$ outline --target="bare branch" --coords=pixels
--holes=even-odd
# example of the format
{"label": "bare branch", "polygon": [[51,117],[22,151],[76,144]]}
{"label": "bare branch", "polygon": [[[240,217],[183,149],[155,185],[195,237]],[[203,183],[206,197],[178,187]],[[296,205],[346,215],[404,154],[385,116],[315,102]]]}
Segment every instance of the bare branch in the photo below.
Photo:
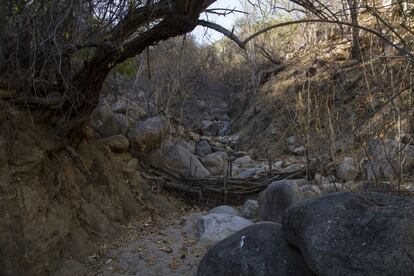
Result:
{"label": "bare branch", "polygon": [[392,47],[399,51],[402,55],[409,57],[414,62],[414,53],[412,53],[405,47],[400,47],[394,43],[383,34],[377,31],[363,26],[352,24],[352,23],[333,20],[323,19],[302,19],[304,20],[299,20],[284,22],[272,25],[265,28],[251,35],[243,40],[239,38],[233,33],[221,26],[214,23],[208,22],[203,20],[199,20],[199,25],[204,26],[217,31],[223,34],[227,37],[234,41],[240,48],[245,49],[246,45],[252,40],[257,37],[271,30],[287,26],[300,24],[307,23],[327,23],[332,24],[343,25],[357,28],[366,32],[373,34],[378,37],[387,44]]}
{"label": "bare branch", "polygon": [[198,25],[206,27],[214,30],[220,33],[221,33],[236,43],[240,48],[245,49],[245,45],[247,45],[237,37],[234,33],[219,25],[215,23],[210,22],[203,20],[199,20],[198,23]]}
{"label": "bare branch", "polygon": [[414,61],[414,54],[412,53],[404,47],[401,47],[392,42],[382,34],[377,31],[371,29],[363,26],[357,25],[352,24],[352,23],[333,20],[319,19],[303,19],[305,20],[290,21],[272,25],[261,30],[250,36],[243,41],[244,46],[250,41],[260,35],[274,29],[291,25],[306,23],[327,23],[341,25],[360,28],[359,29],[375,35],[385,42],[387,44],[398,50],[401,53],[408,57]]}
{"label": "bare branch", "polygon": [[236,9],[217,8],[216,8],[212,9],[208,9],[204,12],[209,13],[210,13],[218,15],[225,16],[234,13],[249,14],[248,12],[243,11]]}

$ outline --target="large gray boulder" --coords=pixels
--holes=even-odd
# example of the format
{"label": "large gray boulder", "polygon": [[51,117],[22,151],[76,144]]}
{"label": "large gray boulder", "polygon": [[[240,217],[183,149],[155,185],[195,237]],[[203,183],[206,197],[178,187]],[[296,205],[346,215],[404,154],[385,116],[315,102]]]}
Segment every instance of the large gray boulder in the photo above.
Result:
{"label": "large gray boulder", "polygon": [[185,177],[205,178],[211,176],[211,174],[204,166],[195,155],[188,150],[189,149],[178,143],[166,142],[160,149],[156,149],[151,153],[151,157],[152,161],[155,166],[162,167],[172,173],[178,176]]}
{"label": "large gray boulder", "polygon": [[224,160],[221,154],[213,153],[211,153],[203,158],[202,161],[205,167],[214,175],[222,175],[224,170]]}
{"label": "large gray boulder", "polygon": [[153,148],[158,146],[162,140],[166,135],[168,131],[168,123],[164,118],[160,116],[149,118],[143,122],[139,122],[128,132],[127,136],[131,143],[135,144],[141,148]]}
{"label": "large gray boulder", "polygon": [[414,146],[402,144],[394,140],[386,140],[374,139],[370,144],[368,148],[368,154],[370,158],[366,165],[367,174],[368,180],[387,180],[398,177],[400,173],[399,158],[399,154],[400,152],[403,160],[402,167],[403,173],[412,171],[414,168]]}
{"label": "large gray boulder", "polygon": [[295,203],[303,199],[303,196],[300,189],[295,180],[280,180],[282,181],[277,181],[270,184],[261,195],[261,199],[260,218],[263,220],[275,222],[281,222],[286,209]]}
{"label": "large gray boulder", "polygon": [[244,228],[253,224],[253,222],[242,217],[225,214],[209,214],[200,218],[197,224],[197,228],[199,236],[201,241],[214,242],[220,241]]}
{"label": "large gray boulder", "polygon": [[358,175],[358,167],[357,163],[353,158],[349,157],[345,157],[339,164],[336,169],[337,172],[337,176],[343,181],[351,181],[355,180]]}
{"label": "large gray boulder", "polygon": [[259,275],[268,276],[299,276],[314,275],[307,266],[302,256],[298,250],[288,244],[284,239],[280,224],[267,222],[250,226],[223,240],[212,247],[202,259],[198,268],[197,276],[242,276]]}
{"label": "large gray boulder", "polygon": [[349,192],[332,194],[322,198],[303,201],[289,208],[284,216],[283,227],[288,242],[300,249],[309,267],[318,275],[332,275],[339,276],[362,275],[366,276],[387,275],[414,275],[414,206],[412,200],[375,193],[354,193]]}

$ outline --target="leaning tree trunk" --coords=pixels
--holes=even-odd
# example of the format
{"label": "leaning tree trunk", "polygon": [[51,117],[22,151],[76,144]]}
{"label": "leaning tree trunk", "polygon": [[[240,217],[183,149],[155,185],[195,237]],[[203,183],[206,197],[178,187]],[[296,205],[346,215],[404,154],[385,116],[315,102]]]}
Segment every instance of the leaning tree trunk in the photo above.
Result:
{"label": "leaning tree trunk", "polygon": [[[85,122],[99,103],[99,97],[104,82],[111,69],[116,65],[140,53],[150,46],[155,44],[160,41],[191,32],[197,26],[200,13],[209,5],[214,2],[213,0],[203,1],[190,1],[182,0],[176,2],[175,9],[164,17],[160,23],[125,43],[121,40],[116,46],[102,46],[97,49],[94,56],[91,61],[84,65],[83,69],[73,76],[72,86],[66,94],[66,99],[65,103],[60,109],[61,118],[58,124],[58,130],[63,135],[67,135],[69,131]],[[130,30],[121,29],[123,30],[115,32],[115,39],[118,40],[127,34],[134,33]],[[125,25],[131,24],[126,20]]]}

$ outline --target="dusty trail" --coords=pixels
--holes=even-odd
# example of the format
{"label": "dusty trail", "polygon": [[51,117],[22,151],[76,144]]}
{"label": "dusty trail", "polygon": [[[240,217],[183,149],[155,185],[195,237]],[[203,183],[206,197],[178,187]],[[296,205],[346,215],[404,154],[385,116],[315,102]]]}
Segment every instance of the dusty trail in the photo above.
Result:
{"label": "dusty trail", "polygon": [[160,224],[146,224],[142,227],[130,229],[127,236],[124,239],[113,245],[102,249],[99,258],[91,257],[91,262],[89,275],[110,276],[126,276],[134,275],[138,276],[155,275],[195,275],[199,261],[208,249],[209,245],[207,242],[199,241],[197,235],[196,223],[203,213],[192,213],[181,217],[173,218],[168,219]]}

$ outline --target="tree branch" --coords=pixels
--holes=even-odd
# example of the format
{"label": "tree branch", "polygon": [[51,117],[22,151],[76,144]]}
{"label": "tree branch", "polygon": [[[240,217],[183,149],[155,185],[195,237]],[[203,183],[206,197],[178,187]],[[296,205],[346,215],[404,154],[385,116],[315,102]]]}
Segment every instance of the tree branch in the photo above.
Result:
{"label": "tree branch", "polygon": [[[199,16],[214,0],[174,0],[174,10],[165,14],[159,22],[153,20],[144,22],[153,25],[135,35],[138,26],[142,21],[144,17],[141,15],[134,19],[126,19],[117,29],[117,34],[112,37],[114,44],[113,46],[101,46],[97,48],[92,59],[79,71],[73,76],[72,81],[74,87],[66,93],[65,102],[59,110],[64,115],[58,123],[58,132],[64,136],[68,134],[71,129],[84,121],[92,112],[99,102],[99,98],[103,83],[110,70],[116,65],[140,53],[148,47],[164,40],[190,32],[197,26]],[[167,1],[162,1],[157,3],[159,4]],[[133,22],[138,25],[131,24]]]}
{"label": "tree branch", "polygon": [[167,14],[173,11],[176,3],[168,0],[163,0],[155,4],[151,4],[139,7],[129,12],[117,25],[114,30],[112,34],[112,40],[120,40],[124,38],[128,37],[138,30],[137,29],[143,25],[147,22],[155,20],[161,18]]}
{"label": "tree branch", "polygon": [[269,26],[251,35],[243,40],[239,38],[232,32],[217,24],[203,20],[199,20],[198,25],[206,27],[217,31],[229,38],[237,44],[240,48],[245,49],[248,42],[261,35],[271,30],[287,26],[305,23],[327,23],[332,24],[343,25],[357,28],[366,32],[373,34],[378,37],[385,42],[385,43],[399,51],[402,54],[408,57],[414,62],[414,53],[412,53],[404,47],[400,47],[391,41],[379,32],[363,26],[352,24],[352,23],[333,20],[323,19],[304,19],[300,20],[284,22]]}
{"label": "tree branch", "polygon": [[219,8],[215,8],[213,9],[209,9],[205,10],[206,13],[210,13],[222,16],[226,16],[233,13],[240,13],[248,15],[249,13],[247,12],[235,9]]}
{"label": "tree branch", "polygon": [[409,57],[414,61],[414,54],[409,51],[404,47],[401,47],[395,44],[388,39],[382,34],[376,31],[363,26],[352,24],[352,23],[333,20],[319,19],[306,19],[302,20],[290,21],[269,26],[253,34],[244,40],[242,41],[243,45],[246,45],[250,41],[260,35],[274,29],[286,26],[305,23],[326,23],[356,27],[359,29],[375,35],[385,42],[387,44],[399,51],[401,53]]}
{"label": "tree branch", "polygon": [[203,20],[198,20],[198,25],[206,27],[214,30],[220,33],[221,33],[236,43],[240,48],[245,49],[245,47],[246,43],[245,43],[238,38],[234,33],[219,25],[215,23],[210,22]]}
{"label": "tree branch", "polygon": [[[144,25],[149,22],[152,22],[158,19],[160,19],[176,11],[177,7],[181,2],[179,1],[163,0],[154,4],[150,4],[143,6],[137,8],[129,12],[117,25],[112,33],[112,39],[117,40],[121,40],[126,38],[136,32],[138,28]],[[197,2],[202,2],[200,5],[202,10],[206,10],[212,3],[216,2],[216,0],[197,0]],[[188,3],[183,2],[185,6]]]}

